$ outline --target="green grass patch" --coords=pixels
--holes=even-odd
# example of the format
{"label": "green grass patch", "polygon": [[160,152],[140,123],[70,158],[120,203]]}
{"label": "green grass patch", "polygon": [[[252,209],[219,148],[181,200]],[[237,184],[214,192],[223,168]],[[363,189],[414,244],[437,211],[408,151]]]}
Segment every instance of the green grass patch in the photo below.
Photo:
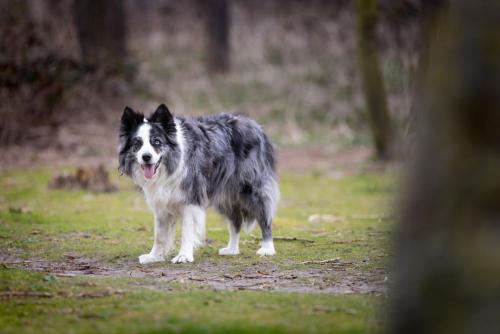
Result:
{"label": "green grass patch", "polygon": [[[58,277],[48,274],[15,269],[7,264],[0,268],[0,291],[5,298],[0,299],[0,329],[1,333],[62,332],[133,332],[138,333],[189,332],[295,333],[314,332],[363,333],[377,328],[377,305],[382,304],[382,297],[367,295],[340,295],[289,293],[262,291],[215,291],[204,285],[161,282],[152,278]],[[280,181],[282,200],[274,225],[274,236],[307,239],[313,242],[276,240],[277,256],[270,258],[258,258],[255,253],[259,246],[259,229],[242,236],[239,257],[218,257],[217,250],[226,244],[228,235],[220,217],[211,211],[207,217],[207,236],[211,243],[195,253],[195,263],[183,265],[196,273],[197,264],[206,261],[224,264],[230,274],[239,274],[251,265],[274,264],[281,270],[304,270],[321,268],[321,264],[303,262],[338,258],[353,265],[349,268],[359,275],[385,266],[388,258],[386,246],[391,225],[390,211],[392,194],[398,186],[393,178],[386,175],[359,175],[333,179],[317,173],[303,175],[283,175]],[[137,266],[137,256],[149,251],[152,244],[152,217],[141,195],[128,179],[112,174],[113,181],[119,184],[120,191],[112,194],[96,194],[47,189],[51,174],[47,169],[30,171],[2,172],[0,179],[0,250],[11,257],[65,261],[65,254],[75,253],[111,266],[118,263]],[[176,267],[168,261],[151,266],[167,270]],[[336,284],[337,274],[333,273],[321,284]],[[10,292],[28,292],[26,296],[6,296]],[[40,297],[32,292],[47,293],[51,297]],[[84,296],[93,293],[98,297]]]}
{"label": "green grass patch", "polygon": [[380,301],[376,297],[351,295],[333,297],[329,295],[256,292],[243,291],[239,292],[213,291],[203,289],[184,291],[153,291],[128,284],[131,280],[104,279],[58,278],[54,281],[47,280],[43,274],[4,268],[0,273],[0,283],[5,293],[5,288],[13,291],[46,292],[45,297],[27,297],[0,300],[0,328],[3,333],[59,333],[63,332],[80,333],[98,332],[115,333],[163,333],[167,332],[198,333],[320,333],[326,332],[347,333],[363,333],[376,328],[377,322],[376,310]]}

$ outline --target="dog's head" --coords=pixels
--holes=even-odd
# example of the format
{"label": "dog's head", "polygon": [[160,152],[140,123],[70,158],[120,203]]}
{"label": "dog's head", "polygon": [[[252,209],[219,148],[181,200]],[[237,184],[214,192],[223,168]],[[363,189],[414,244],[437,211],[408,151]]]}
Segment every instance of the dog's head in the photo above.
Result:
{"label": "dog's head", "polygon": [[159,172],[163,163],[168,173],[172,173],[175,167],[179,154],[178,144],[176,141],[176,127],[174,118],[166,106],[162,103],[149,118],[145,118],[143,114],[135,111],[128,107],[125,108],[121,119],[121,124],[119,134],[119,168],[122,173],[131,177],[135,174],[141,172],[144,178],[148,180],[154,178]]}

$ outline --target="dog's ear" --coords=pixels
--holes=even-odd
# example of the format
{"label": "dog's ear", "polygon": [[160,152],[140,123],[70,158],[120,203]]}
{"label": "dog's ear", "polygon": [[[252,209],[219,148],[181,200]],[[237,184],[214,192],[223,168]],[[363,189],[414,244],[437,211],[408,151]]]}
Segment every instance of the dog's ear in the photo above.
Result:
{"label": "dog's ear", "polygon": [[120,132],[120,136],[126,136],[130,134],[133,130],[137,128],[137,126],[143,122],[144,118],[143,114],[141,113],[136,112],[132,109],[128,107],[125,107],[125,108],[122,115],[121,121]]}
{"label": "dog's ear", "polygon": [[173,115],[170,112],[168,108],[165,104],[161,104],[149,119],[149,121],[154,123],[158,123],[163,127],[165,131],[169,132],[174,129],[175,129],[175,124]]}

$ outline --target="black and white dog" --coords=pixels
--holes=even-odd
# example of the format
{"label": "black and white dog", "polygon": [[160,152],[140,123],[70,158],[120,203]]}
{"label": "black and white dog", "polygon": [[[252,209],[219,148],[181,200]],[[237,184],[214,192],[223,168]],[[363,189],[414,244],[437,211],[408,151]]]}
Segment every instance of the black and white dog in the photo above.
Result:
{"label": "black and white dog", "polygon": [[142,188],[147,202],[154,214],[154,243],[150,253],[139,256],[139,263],[162,261],[175,242],[175,224],[178,217],[182,218],[182,240],[179,254],[172,259],[173,263],[193,262],[193,250],[205,240],[205,210],[211,205],[227,219],[230,236],[228,246],[219,250],[220,255],[239,255],[239,232],[242,227],[249,227],[257,221],[262,233],[262,242],[257,254],[263,256],[275,254],[272,236],[272,221],[279,198],[279,191],[275,169],[275,159],[273,147],[261,127],[254,121],[242,116],[225,114],[189,119],[173,116],[163,103],[149,118],[127,107],[123,112],[119,134],[119,163],[121,172],[132,178],[135,183]]}

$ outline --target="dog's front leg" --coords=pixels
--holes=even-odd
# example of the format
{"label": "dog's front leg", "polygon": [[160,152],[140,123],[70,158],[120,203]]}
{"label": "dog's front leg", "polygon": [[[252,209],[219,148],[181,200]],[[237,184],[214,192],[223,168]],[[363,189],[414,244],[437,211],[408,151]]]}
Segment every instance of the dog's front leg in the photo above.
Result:
{"label": "dog's front leg", "polygon": [[163,213],[155,215],[154,236],[154,243],[150,253],[141,255],[139,258],[139,263],[144,264],[154,262],[163,261],[165,260],[165,256],[171,248],[174,242],[175,238],[175,219],[172,215]]}
{"label": "dog's front leg", "polygon": [[193,253],[197,236],[196,237],[195,224],[200,222],[200,220],[204,219],[204,211],[201,207],[191,205],[184,207],[182,214],[182,236],[181,247],[179,252],[177,256],[172,259],[172,263],[180,263],[193,262]]}

